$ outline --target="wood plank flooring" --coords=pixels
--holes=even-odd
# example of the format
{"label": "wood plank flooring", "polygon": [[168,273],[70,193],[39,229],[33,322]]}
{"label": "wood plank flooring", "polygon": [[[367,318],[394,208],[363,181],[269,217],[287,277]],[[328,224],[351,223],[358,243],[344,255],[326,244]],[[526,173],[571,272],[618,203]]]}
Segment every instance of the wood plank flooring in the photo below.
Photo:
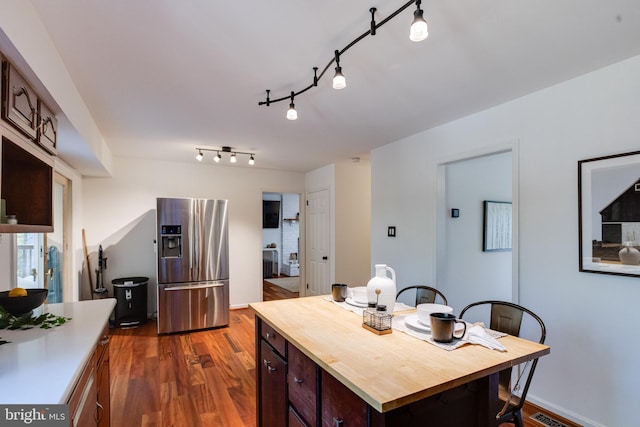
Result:
{"label": "wood plank flooring", "polygon": [[[256,404],[254,315],[250,309],[231,310],[229,327],[203,331],[157,336],[155,320],[137,328],[127,329],[116,328],[111,331],[110,351],[111,399],[111,426],[116,427],[165,426],[184,427],[256,427]],[[296,293],[264,286],[264,300],[287,297],[282,291],[297,295]],[[537,412],[539,408],[525,406],[525,427],[542,427],[539,423],[528,418],[530,414]]]}
{"label": "wood plank flooring", "polygon": [[255,426],[256,396],[255,384],[254,331],[254,313],[248,309],[230,311],[230,327],[212,330],[157,336],[155,321],[150,321],[138,328],[112,330],[110,346],[111,402],[111,426],[118,427],[161,426],[207,427],[212,426]]}

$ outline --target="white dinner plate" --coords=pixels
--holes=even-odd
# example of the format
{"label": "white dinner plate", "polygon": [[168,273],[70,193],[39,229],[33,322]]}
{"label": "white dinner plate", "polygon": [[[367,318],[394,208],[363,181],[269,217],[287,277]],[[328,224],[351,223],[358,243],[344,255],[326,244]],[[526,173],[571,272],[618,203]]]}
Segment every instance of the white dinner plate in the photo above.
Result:
{"label": "white dinner plate", "polygon": [[361,303],[356,301],[351,298],[347,297],[345,300],[346,303],[353,306],[361,308],[365,308],[367,307],[367,303]]}
{"label": "white dinner plate", "polygon": [[[431,331],[430,327],[422,323],[418,318],[418,314],[413,314],[405,316],[405,323],[410,327],[421,332],[431,333],[429,332]],[[460,323],[455,323],[455,333],[460,331],[465,327]]]}

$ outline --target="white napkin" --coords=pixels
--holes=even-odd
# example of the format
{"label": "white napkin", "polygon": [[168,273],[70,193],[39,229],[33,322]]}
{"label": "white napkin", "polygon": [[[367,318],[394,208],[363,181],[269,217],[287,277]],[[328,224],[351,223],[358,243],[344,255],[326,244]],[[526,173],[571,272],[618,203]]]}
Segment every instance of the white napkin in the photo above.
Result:
{"label": "white napkin", "polygon": [[501,351],[506,351],[506,348],[490,335],[482,324],[476,324],[472,326],[467,328],[467,331],[463,340],[467,340],[469,343],[481,345],[486,347],[490,349]]}

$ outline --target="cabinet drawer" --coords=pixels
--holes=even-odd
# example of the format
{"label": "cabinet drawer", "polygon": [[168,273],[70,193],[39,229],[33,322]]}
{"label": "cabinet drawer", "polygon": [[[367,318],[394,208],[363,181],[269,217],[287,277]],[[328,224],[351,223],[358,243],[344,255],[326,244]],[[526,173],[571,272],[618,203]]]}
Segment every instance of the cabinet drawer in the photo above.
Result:
{"label": "cabinet drawer", "polygon": [[288,345],[288,375],[287,377],[289,402],[309,425],[316,425],[316,420],[317,376],[317,371],[316,364],[302,352],[293,345]]}
{"label": "cabinet drawer", "polygon": [[269,325],[263,321],[259,323],[261,323],[261,335],[263,339],[267,342],[284,358],[286,358],[286,340]]}

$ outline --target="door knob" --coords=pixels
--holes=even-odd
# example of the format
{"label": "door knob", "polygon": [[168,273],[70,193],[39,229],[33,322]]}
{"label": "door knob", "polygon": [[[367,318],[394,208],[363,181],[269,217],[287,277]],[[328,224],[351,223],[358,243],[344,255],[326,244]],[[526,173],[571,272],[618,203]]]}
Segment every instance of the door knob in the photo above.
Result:
{"label": "door knob", "polygon": [[322,259],[324,260],[328,260],[328,257],[327,256],[323,256]]}

